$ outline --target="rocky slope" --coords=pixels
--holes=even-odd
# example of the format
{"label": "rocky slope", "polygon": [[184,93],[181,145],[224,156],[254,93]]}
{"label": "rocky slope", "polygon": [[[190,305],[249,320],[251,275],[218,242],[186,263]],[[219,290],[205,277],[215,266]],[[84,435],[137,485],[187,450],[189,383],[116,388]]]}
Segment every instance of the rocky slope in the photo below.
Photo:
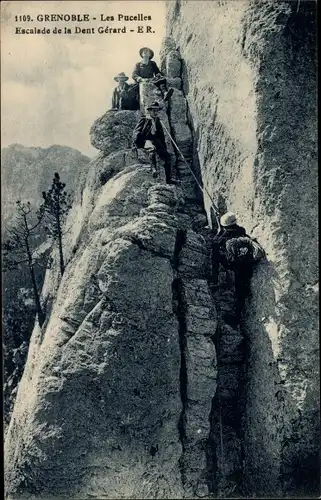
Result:
{"label": "rocky slope", "polygon": [[[192,229],[204,226],[206,219],[186,177],[183,189],[165,185],[163,171],[161,182],[152,179],[145,154],[140,151],[137,159],[129,150],[131,133],[137,119],[136,111],[108,112],[94,123],[91,132],[92,141],[102,151],[91,163],[85,185],[80,187],[67,223],[73,225],[67,245],[67,267],[61,283],[55,266],[47,274],[42,299],[51,313],[41,332],[37,326],[32,337],[26,366],[6,439],[7,493],[10,498],[23,498],[28,495],[50,498],[179,498],[187,491],[204,491],[207,483],[206,443],[210,430],[209,416],[216,385],[216,354],[211,338],[216,328],[216,311],[211,301],[206,276],[207,255],[204,237]],[[140,90],[143,107],[155,98],[154,87],[146,85]],[[162,114],[165,126],[170,127],[165,109]],[[110,130],[107,141],[102,129]],[[177,100],[182,99],[182,92],[177,90]],[[115,140],[122,131],[122,142]]]}
{"label": "rocky slope", "polygon": [[[43,295],[48,319],[41,330],[36,324],[5,445],[7,498],[13,500],[44,498],[48,500],[103,498],[194,498],[316,494],[317,486],[317,422],[316,385],[317,348],[315,324],[315,247],[304,215],[314,220],[315,179],[302,157],[314,157],[315,111],[311,97],[297,103],[298,82],[313,92],[313,42],[306,36],[310,13],[303,9],[297,18],[287,2],[206,2],[206,20],[203,3],[175,1],[168,4],[168,36],[164,42],[163,66],[175,91],[161,118],[188,160],[186,165],[167,139],[174,170],[183,183],[173,187],[152,178],[146,156],[140,151],[136,158],[130,151],[131,133],[138,117],[135,111],[108,112],[94,123],[90,132],[92,144],[101,152],[91,163],[84,184],[80,185],[67,224],[73,228],[68,237],[65,273],[61,281],[56,266],[47,272]],[[209,279],[210,236],[202,198],[188,167],[192,166],[221,210],[236,209],[242,223],[267,247],[269,262],[257,267],[252,285],[252,300],[247,304],[247,319],[237,326],[228,321],[234,306],[234,274],[220,269],[217,286],[213,287]],[[272,100],[275,70],[269,57],[280,57],[278,84],[282,109]],[[142,107],[160,96],[151,85],[140,87]],[[293,24],[299,21],[302,39],[295,52],[292,42]],[[288,164],[287,141],[296,153],[298,162]],[[306,262],[303,267],[290,241],[296,235],[295,242]],[[296,186],[296,204],[287,193]],[[298,118],[293,110],[295,103],[301,106]],[[208,196],[204,205],[210,216]]]}

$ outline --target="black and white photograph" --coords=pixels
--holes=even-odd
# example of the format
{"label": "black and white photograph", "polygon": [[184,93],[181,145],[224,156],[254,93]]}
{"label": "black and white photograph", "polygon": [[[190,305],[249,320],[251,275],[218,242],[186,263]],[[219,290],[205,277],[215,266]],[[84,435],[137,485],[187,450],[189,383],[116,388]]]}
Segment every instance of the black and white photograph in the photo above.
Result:
{"label": "black and white photograph", "polygon": [[6,500],[54,500],[320,498],[320,376],[318,226],[317,0],[121,0],[7,1],[1,2],[1,263],[2,293],[3,495]]}

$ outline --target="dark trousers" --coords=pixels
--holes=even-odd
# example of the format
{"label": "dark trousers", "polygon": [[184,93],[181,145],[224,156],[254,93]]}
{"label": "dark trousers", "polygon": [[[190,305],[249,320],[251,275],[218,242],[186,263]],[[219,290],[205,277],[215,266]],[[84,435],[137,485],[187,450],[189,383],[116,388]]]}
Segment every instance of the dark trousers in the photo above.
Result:
{"label": "dark trousers", "polygon": [[236,316],[240,317],[244,309],[245,305],[245,300],[250,296],[251,288],[250,288],[253,269],[251,265],[245,265],[238,269],[234,270],[235,280],[235,302]]}
{"label": "dark trousers", "polygon": [[154,168],[156,168],[156,154],[164,161],[164,165],[166,182],[169,183],[169,182],[171,178],[171,159],[169,154],[166,148],[166,146],[162,141],[156,140],[150,136],[149,140],[154,144],[155,148],[155,150],[151,152],[149,156],[150,156],[151,163]]}

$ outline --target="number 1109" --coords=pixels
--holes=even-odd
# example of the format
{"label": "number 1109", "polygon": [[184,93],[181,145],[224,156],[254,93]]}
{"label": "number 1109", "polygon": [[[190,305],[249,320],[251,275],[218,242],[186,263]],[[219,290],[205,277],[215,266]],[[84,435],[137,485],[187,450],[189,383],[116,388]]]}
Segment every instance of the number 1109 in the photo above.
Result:
{"label": "number 1109", "polygon": [[18,22],[25,22],[32,21],[31,16],[29,15],[15,15],[15,21]]}

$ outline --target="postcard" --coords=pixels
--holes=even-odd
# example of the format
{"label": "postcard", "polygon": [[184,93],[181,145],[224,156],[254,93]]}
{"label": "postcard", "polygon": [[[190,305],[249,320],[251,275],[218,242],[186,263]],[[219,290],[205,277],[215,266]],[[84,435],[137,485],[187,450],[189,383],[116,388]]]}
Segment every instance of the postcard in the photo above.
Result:
{"label": "postcard", "polygon": [[51,500],[203,498],[320,498],[319,458],[320,454],[317,219],[317,89],[316,0],[205,0],[15,1],[1,2],[1,169],[3,330],[4,492],[6,500]]}

